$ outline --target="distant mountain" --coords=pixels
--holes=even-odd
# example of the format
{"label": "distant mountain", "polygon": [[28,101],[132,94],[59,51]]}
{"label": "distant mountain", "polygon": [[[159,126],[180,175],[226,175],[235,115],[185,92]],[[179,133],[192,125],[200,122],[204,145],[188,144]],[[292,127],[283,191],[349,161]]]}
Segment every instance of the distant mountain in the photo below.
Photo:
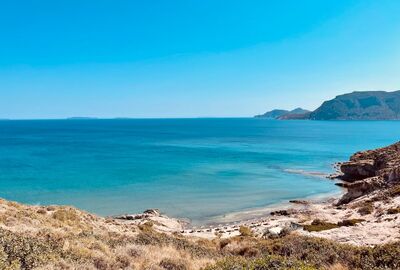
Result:
{"label": "distant mountain", "polygon": [[309,119],[311,111],[305,111],[301,113],[290,113],[283,115],[276,119],[283,120],[305,120]]}
{"label": "distant mountain", "polygon": [[291,114],[303,114],[310,113],[310,111],[305,109],[303,109],[299,107],[289,112]]}
{"label": "distant mountain", "polygon": [[266,113],[259,115],[254,116],[257,118],[261,118],[276,119],[281,116],[290,112],[287,110],[278,109],[274,109],[274,110],[266,112]]}
{"label": "distant mountain", "polygon": [[284,110],[273,110],[264,114],[255,116],[259,118],[264,118],[284,120],[297,120],[301,119],[320,120],[400,120],[400,90],[392,92],[378,91],[372,91],[354,92],[337,96],[333,99],[325,102],[318,108],[312,112],[299,108],[290,111]]}
{"label": "distant mountain", "polygon": [[314,120],[400,120],[400,91],[391,92],[379,91],[366,91],[364,92],[355,92],[338,96],[331,100],[325,102],[318,108],[309,115],[309,119]]}
{"label": "distant mountain", "polygon": [[282,120],[295,120],[308,119],[311,112],[311,111],[306,110],[301,108],[297,108],[289,112],[278,117],[277,119]]}
{"label": "distant mountain", "polygon": [[265,113],[261,115],[257,115],[254,117],[258,118],[277,119],[290,119],[303,116],[304,115],[310,113],[310,111],[302,109],[303,108],[297,108],[293,110],[290,110],[292,111],[286,110],[276,109]]}

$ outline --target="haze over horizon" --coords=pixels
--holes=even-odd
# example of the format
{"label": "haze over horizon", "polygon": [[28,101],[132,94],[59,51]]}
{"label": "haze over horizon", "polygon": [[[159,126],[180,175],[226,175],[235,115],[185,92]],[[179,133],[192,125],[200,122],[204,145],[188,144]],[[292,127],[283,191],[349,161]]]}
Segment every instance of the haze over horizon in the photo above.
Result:
{"label": "haze over horizon", "polygon": [[202,117],[235,117],[252,116],[275,108],[292,109],[299,107],[312,110],[318,107],[323,101],[348,92],[377,90],[394,91],[400,89],[400,19],[400,2],[391,0],[374,1],[350,0],[328,1],[304,0],[300,6],[297,1],[232,1],[228,4],[223,1],[154,1],[150,2],[128,1],[50,1],[21,1],[3,3],[0,12],[0,21],[4,27],[0,31],[0,119],[42,119],[65,118],[78,116],[105,118],[122,117],[141,118]]}

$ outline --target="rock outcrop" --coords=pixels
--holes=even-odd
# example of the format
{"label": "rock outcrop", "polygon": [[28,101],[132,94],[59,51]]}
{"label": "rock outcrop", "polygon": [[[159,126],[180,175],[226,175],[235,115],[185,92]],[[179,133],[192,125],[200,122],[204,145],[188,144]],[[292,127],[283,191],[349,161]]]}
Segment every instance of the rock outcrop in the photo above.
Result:
{"label": "rock outcrop", "polygon": [[341,198],[338,204],[344,204],[375,190],[390,187],[400,183],[400,141],[387,147],[364,151],[355,153],[350,159],[350,161],[342,163],[340,167],[341,172],[343,173],[339,178],[346,182],[340,183],[337,185],[347,188],[348,192]]}

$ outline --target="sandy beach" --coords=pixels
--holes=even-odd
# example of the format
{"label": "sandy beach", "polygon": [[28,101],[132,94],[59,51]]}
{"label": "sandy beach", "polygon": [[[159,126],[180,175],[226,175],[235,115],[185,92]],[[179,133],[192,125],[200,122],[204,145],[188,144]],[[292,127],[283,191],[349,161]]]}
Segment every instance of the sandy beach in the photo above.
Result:
{"label": "sandy beach", "polygon": [[[400,207],[400,197],[396,197],[388,202],[374,202],[372,213],[360,213],[359,206],[367,203],[377,194],[373,193],[355,200],[343,207],[339,207],[335,206],[339,199],[338,197],[329,198],[322,201],[300,200],[295,203],[277,208],[266,215],[262,217],[240,221],[206,225],[204,226],[191,226],[189,223],[160,214],[140,215],[133,215],[133,220],[121,220],[121,217],[117,218],[118,222],[138,224],[144,224],[147,222],[153,222],[154,228],[161,232],[174,233],[178,233],[185,236],[210,239],[221,238],[227,238],[240,235],[240,227],[249,227],[257,237],[278,237],[283,230],[288,230],[292,233],[308,236],[320,237],[336,241],[340,243],[368,246],[372,246],[380,244],[388,243],[400,240],[400,213],[390,213],[389,209],[395,209]],[[359,220],[359,222],[353,226],[342,226],[328,230],[310,232],[304,229],[304,225],[309,225],[316,219],[329,223],[336,224],[345,220]]]}

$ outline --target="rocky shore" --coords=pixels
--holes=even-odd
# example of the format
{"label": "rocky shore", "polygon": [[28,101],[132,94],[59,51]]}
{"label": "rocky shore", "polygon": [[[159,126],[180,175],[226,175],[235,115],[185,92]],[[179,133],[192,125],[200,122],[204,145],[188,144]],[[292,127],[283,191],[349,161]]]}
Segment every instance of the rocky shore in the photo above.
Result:
{"label": "rocky shore", "polygon": [[347,190],[341,198],[330,198],[323,201],[291,200],[292,206],[273,211],[268,215],[262,218],[239,222],[197,227],[191,227],[189,223],[169,218],[157,212],[152,214],[137,215],[133,218],[128,216],[116,218],[137,224],[149,221],[154,222],[157,229],[164,232],[173,232],[188,236],[211,239],[220,238],[226,238],[241,235],[241,228],[247,228],[256,236],[262,238],[276,238],[288,233],[325,238],[342,243],[371,246],[400,240],[400,142],[387,147],[359,152],[351,156],[349,161],[337,164],[338,173],[329,177],[342,181],[336,184]]}

